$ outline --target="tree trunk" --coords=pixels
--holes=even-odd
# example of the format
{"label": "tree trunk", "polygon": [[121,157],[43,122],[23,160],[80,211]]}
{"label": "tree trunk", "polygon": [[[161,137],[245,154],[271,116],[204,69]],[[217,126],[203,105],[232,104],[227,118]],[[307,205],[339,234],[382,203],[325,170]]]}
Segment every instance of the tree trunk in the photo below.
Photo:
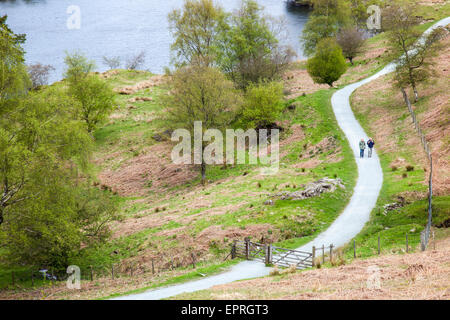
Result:
{"label": "tree trunk", "polygon": [[202,161],[201,168],[201,177],[202,185],[205,185],[206,181],[206,164],[203,159]]}
{"label": "tree trunk", "polygon": [[415,98],[415,102],[417,102],[419,97],[418,98],[418,93],[415,83],[413,83],[412,86],[414,93]]}

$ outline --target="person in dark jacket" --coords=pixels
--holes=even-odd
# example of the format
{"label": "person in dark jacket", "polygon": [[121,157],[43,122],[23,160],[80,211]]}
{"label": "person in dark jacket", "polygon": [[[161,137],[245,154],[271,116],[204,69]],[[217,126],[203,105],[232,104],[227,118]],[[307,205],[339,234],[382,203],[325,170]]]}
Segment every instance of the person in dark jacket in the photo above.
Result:
{"label": "person in dark jacket", "polygon": [[363,158],[364,156],[364,151],[366,147],[366,143],[365,143],[364,139],[361,139],[360,143],[359,141],[360,154],[360,158]]}
{"label": "person in dark jacket", "polygon": [[375,143],[372,138],[369,138],[368,142],[367,140],[367,145],[369,149],[368,150],[368,157],[370,158],[372,155],[372,151]]}

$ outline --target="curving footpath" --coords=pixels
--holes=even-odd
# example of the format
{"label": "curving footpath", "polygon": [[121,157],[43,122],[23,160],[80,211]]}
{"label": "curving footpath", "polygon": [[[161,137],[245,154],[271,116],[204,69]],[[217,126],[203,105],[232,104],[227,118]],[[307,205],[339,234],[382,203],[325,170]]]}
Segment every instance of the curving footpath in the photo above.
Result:
{"label": "curving footpath", "polygon": [[[311,251],[312,247],[332,244],[336,247],[342,246],[358,234],[370,217],[371,212],[375,205],[383,182],[383,175],[378,156],[374,150],[372,157],[360,159],[358,144],[362,137],[367,141],[368,137],[356,119],[351,109],[349,99],[351,94],[359,87],[381,76],[393,72],[396,63],[390,63],[380,71],[370,77],[356,83],[347,86],[335,92],[331,99],[332,107],[339,125],[353,148],[358,168],[358,180],[349,204],[329,228],[320,234],[312,241],[297,249],[304,251]],[[118,300],[145,300],[162,299],[187,292],[192,292],[207,289],[215,285],[226,284],[234,281],[259,277],[268,275],[271,269],[260,262],[254,261],[244,261],[232,267],[229,271],[199,280],[136,294],[114,298]],[[441,20],[425,31],[421,39],[425,37],[436,28],[440,26],[445,26],[450,23],[450,17]]]}

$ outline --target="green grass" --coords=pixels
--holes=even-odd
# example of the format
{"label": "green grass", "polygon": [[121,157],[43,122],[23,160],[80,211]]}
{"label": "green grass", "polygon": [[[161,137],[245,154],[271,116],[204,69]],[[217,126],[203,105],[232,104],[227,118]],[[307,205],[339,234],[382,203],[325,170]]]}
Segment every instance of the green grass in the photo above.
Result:
{"label": "green grass", "polygon": [[[236,259],[235,260],[231,260],[218,264],[210,265],[202,267],[197,267],[195,271],[188,272],[182,275],[170,278],[161,282],[152,284],[148,284],[147,286],[137,289],[124,292],[117,293],[104,297],[98,299],[101,300],[105,300],[120,296],[135,294],[141,293],[149,290],[182,283],[199,279],[219,273],[225,271],[242,260]],[[184,268],[181,270],[188,270],[188,268]]]}
{"label": "green grass", "polygon": [[[417,200],[408,200],[407,205],[399,209],[384,213],[383,206],[390,203],[399,202],[398,196],[417,193],[427,194],[428,170],[417,162],[417,149],[407,142],[407,135],[411,134],[410,117],[407,109],[402,100],[398,102],[394,97],[394,91],[388,91],[378,92],[361,103],[377,106],[394,117],[393,133],[384,140],[395,145],[395,152],[384,152],[379,149],[377,150],[380,160],[384,178],[382,187],[376,206],[372,212],[370,220],[355,238],[357,245],[357,256],[366,258],[378,253],[378,236],[381,241],[381,251],[386,252],[406,252],[406,234],[408,234],[409,247],[413,250],[417,249],[420,242],[420,233],[426,224],[428,203],[427,199]],[[383,117],[383,112],[375,114],[368,108],[362,108],[355,106],[354,96],[358,94],[358,89],[352,97],[352,107],[356,117],[370,137],[375,135],[375,130],[373,124]],[[450,217],[450,201],[448,196],[437,197],[433,196],[433,220],[436,225]],[[346,257],[353,257],[353,242],[345,248]],[[392,163],[400,158],[404,159],[403,164],[392,167]],[[426,98],[420,101],[420,112],[425,110]],[[411,171],[405,170],[409,164],[415,168]],[[387,80],[393,75],[388,75]],[[412,134],[416,134],[413,130]]]}
{"label": "green grass", "polygon": [[[378,237],[380,237],[381,249],[381,253],[402,253],[406,252],[406,234],[408,234],[408,243],[410,252],[419,249],[420,239],[420,234],[427,222],[427,218],[428,200],[422,200],[416,201],[399,209],[385,213],[380,207],[383,202],[383,198],[388,197],[387,190],[382,191],[382,196],[377,207],[372,212],[370,220],[359,234],[354,239],[356,243],[357,258],[366,258],[378,254]],[[450,196],[433,197],[433,224],[439,224],[448,219],[450,215]],[[346,258],[353,258],[353,242],[346,247],[345,252]]]}
{"label": "green grass", "polygon": [[[202,195],[213,199],[210,207],[185,210],[179,217],[194,215],[208,209],[243,203],[245,204],[224,214],[215,215],[197,219],[186,225],[194,237],[207,228],[214,225],[226,229],[231,227],[248,228],[256,225],[269,224],[268,237],[274,232],[279,232],[281,240],[276,244],[288,247],[295,247],[310,240],[327,227],[340,213],[349,201],[356,179],[356,164],[349,146],[343,134],[338,127],[331,108],[330,99],[334,90],[322,90],[288,103],[296,103],[297,107],[295,111],[286,112],[281,120],[289,119],[292,124],[302,125],[305,136],[303,140],[286,146],[286,156],[282,159],[279,174],[260,177],[258,169],[247,165],[231,167],[224,171],[219,167],[208,166],[208,179],[218,183],[210,183]],[[184,245],[175,238],[165,238],[154,235],[160,231],[179,227],[183,225],[174,221],[157,228],[146,229],[128,236],[119,238],[97,248],[86,250],[78,264],[85,266],[93,264],[106,266],[140,254],[143,249],[156,247],[160,250]],[[325,176],[342,178],[347,189],[327,194],[323,194],[319,197],[297,201],[283,200],[276,200],[273,206],[263,206],[266,195],[284,190],[296,190],[298,186]],[[314,145],[328,137],[333,137],[338,151],[333,162],[326,162],[336,149],[319,153],[318,158],[324,162],[311,169],[291,168],[292,165],[306,161],[307,154],[304,145]],[[168,210],[183,208],[191,199],[184,199],[183,193],[190,186],[178,187],[179,194],[160,204]],[[210,241],[210,252],[218,258],[228,253],[230,241],[218,238]],[[129,205],[126,210],[126,216],[140,215],[140,211],[147,209],[147,205]],[[180,277],[179,281],[196,277],[195,272]],[[245,172],[246,178],[238,182],[228,177],[241,177]],[[249,199],[248,192],[262,193]],[[208,268],[218,268],[212,260]],[[190,185],[194,185],[200,181],[192,181]],[[112,255],[113,250],[118,253]]]}

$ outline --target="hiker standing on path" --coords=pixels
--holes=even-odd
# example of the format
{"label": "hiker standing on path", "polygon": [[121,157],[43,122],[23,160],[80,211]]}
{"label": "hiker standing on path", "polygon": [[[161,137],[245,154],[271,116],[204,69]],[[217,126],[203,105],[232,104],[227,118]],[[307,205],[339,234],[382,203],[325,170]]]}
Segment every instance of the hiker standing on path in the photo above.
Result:
{"label": "hiker standing on path", "polygon": [[364,140],[365,139],[361,139],[360,143],[359,141],[360,154],[360,158],[364,158],[364,151],[366,147],[366,144]]}
{"label": "hiker standing on path", "polygon": [[370,139],[367,142],[367,146],[369,147],[368,152],[368,157],[371,158],[372,154],[373,147],[375,143],[372,138],[368,138]]}

